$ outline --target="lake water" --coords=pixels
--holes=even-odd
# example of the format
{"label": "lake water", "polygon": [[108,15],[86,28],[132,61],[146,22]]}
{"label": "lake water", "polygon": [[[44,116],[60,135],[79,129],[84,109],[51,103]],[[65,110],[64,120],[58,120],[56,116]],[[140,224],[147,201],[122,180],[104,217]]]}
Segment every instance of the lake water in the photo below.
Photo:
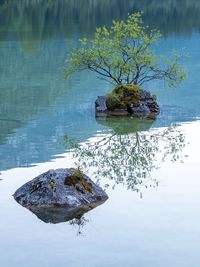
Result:
{"label": "lake water", "polygon": [[[6,267],[15,266],[60,266],[127,266],[148,267],[152,266],[199,267],[200,221],[199,205],[200,201],[200,162],[199,158],[200,106],[200,50],[200,2],[193,0],[188,1],[130,0],[56,0],[27,1],[23,0],[0,0],[0,172],[0,206],[1,210],[0,235],[0,266]],[[183,65],[187,73],[187,78],[178,89],[171,89],[161,82],[148,85],[148,89],[156,93],[162,111],[156,121],[125,119],[96,120],[94,114],[94,102],[98,94],[102,95],[112,89],[111,85],[97,79],[93,74],[86,72],[75,75],[67,81],[63,78],[64,62],[69,52],[78,45],[78,39],[84,36],[91,38],[96,26],[109,25],[113,19],[125,18],[127,14],[138,10],[144,12],[144,21],[151,26],[159,28],[164,35],[155,50],[159,54],[166,54],[172,50],[179,50],[185,46],[191,57],[184,60]],[[106,189],[110,199],[102,205],[84,215],[80,221],[55,224],[46,224],[14,201],[12,195],[18,187],[48,169],[73,166],[77,163]],[[78,150],[71,153],[66,139],[80,142],[84,151]],[[90,157],[86,152],[102,140],[109,141],[109,145],[99,146]]]}

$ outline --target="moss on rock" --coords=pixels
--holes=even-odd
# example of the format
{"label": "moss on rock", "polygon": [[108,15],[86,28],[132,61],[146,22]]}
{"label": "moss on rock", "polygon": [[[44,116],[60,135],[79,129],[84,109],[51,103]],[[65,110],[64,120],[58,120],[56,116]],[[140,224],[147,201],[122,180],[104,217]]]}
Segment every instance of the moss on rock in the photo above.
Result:
{"label": "moss on rock", "polygon": [[120,85],[115,88],[107,97],[106,102],[107,108],[112,111],[116,109],[129,109],[130,107],[131,106],[138,107],[141,99],[141,95],[142,89],[139,87],[135,85],[128,84],[126,85]]}
{"label": "moss on rock", "polygon": [[70,186],[74,186],[78,192],[84,193],[84,190],[80,187],[82,187],[87,191],[91,193],[92,193],[92,184],[88,182],[83,173],[78,169],[77,169],[73,171],[73,172],[70,176],[66,177],[64,181],[64,184]]}
{"label": "moss on rock", "polygon": [[136,85],[128,84],[124,84],[122,85],[118,85],[111,93],[104,96],[99,96],[95,102],[95,107],[96,117],[109,116],[128,116],[146,118],[155,119],[158,114],[159,114],[160,110],[159,105],[157,104],[155,96],[149,92],[143,89]]}

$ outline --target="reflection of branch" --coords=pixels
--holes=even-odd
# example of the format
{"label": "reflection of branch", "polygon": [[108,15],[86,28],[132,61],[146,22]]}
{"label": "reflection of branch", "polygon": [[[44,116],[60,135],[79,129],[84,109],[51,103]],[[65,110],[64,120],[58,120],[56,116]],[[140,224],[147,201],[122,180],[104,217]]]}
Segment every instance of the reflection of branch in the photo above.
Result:
{"label": "reflection of branch", "polygon": [[69,222],[69,225],[76,226],[78,226],[77,232],[77,236],[83,234],[81,229],[90,221],[86,219],[85,218],[85,217],[81,215],[81,216],[78,217],[73,219]]}
{"label": "reflection of branch", "polygon": [[107,141],[101,145],[104,146],[111,141],[111,139],[116,135],[114,134],[112,135],[108,137],[106,137],[102,139],[97,142],[95,142],[95,145],[101,146],[100,145],[103,141]]}
{"label": "reflection of branch", "polygon": [[168,158],[172,161],[182,160],[183,156],[182,151],[185,146],[185,137],[178,128],[178,127],[175,126],[163,129],[152,130],[148,132],[139,132],[123,135],[119,135],[115,134],[111,135],[107,135],[98,139],[93,142],[91,141],[77,146],[72,152],[73,156],[76,160],[77,165],[84,169],[92,168],[93,174],[96,178],[100,178],[105,177],[110,179],[116,184],[122,183],[126,185],[128,189],[136,190],[138,191],[141,186],[157,186],[157,181],[151,177],[150,173],[154,170],[158,168],[161,163]]}

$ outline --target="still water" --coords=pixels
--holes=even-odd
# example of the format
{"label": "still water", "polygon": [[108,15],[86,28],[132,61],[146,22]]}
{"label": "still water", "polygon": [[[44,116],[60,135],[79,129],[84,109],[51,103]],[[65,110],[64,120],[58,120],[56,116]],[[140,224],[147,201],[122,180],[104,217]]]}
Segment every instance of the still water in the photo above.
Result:
{"label": "still water", "polygon": [[[200,80],[200,34],[200,2],[193,0],[188,1],[128,0],[42,0],[38,1],[20,0],[0,0],[0,171],[0,204],[1,212],[0,235],[0,263],[2,267],[19,266],[106,266],[151,266],[198,267],[200,263],[199,253],[200,233],[199,225],[200,183],[199,179],[200,167],[198,155],[200,147],[199,142],[200,92],[199,88]],[[63,77],[63,69],[67,55],[74,48],[78,46],[78,39],[84,36],[91,38],[96,26],[109,25],[113,19],[125,18],[127,14],[138,10],[144,12],[144,22],[161,30],[163,37],[156,48],[157,54],[166,54],[172,50],[178,50],[185,47],[191,56],[182,63],[188,74],[187,78],[178,89],[169,89],[164,83],[151,83],[148,89],[156,94],[161,107],[161,113],[156,121],[142,121],[128,119],[114,120],[96,120],[94,116],[94,102],[97,96],[107,92],[113,87],[87,72],[78,74],[66,81]],[[53,225],[42,222],[37,217],[18,205],[12,198],[14,191],[26,181],[51,168],[74,166],[77,162],[84,169],[106,189],[109,195],[109,200],[101,206],[86,214],[81,221],[69,222]],[[68,144],[71,139],[82,144],[81,148],[70,154]],[[101,144],[89,158],[88,153],[97,143]]]}

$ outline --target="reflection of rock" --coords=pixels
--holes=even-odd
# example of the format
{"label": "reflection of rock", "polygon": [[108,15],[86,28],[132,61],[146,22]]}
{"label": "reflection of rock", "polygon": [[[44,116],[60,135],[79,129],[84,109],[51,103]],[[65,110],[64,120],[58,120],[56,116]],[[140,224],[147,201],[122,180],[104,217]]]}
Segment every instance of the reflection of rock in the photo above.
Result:
{"label": "reflection of rock", "polygon": [[81,218],[83,214],[100,205],[103,204],[104,201],[100,201],[93,204],[89,205],[91,206],[86,205],[80,206],[82,207],[74,208],[70,209],[65,207],[65,208],[60,207],[48,208],[29,208],[29,210],[35,214],[39,219],[46,223],[53,223],[53,224],[70,221],[74,219],[79,219]]}
{"label": "reflection of rock", "polygon": [[143,119],[131,117],[129,116],[125,117],[121,116],[123,117],[97,117],[96,119],[97,123],[98,123],[107,127],[108,127],[113,130],[114,133],[122,135],[125,134],[133,133],[139,131],[145,131],[149,130],[152,125],[154,121],[154,120],[147,119]]}
{"label": "reflection of rock", "polygon": [[119,85],[114,89],[110,95],[98,97],[95,103],[96,111],[96,116],[123,116],[130,115],[134,117],[154,118],[158,115],[160,110],[158,105],[156,101],[152,95],[148,92],[135,85]]}
{"label": "reflection of rock", "polygon": [[59,169],[55,170],[50,170],[25,184],[16,191],[14,195],[15,200],[20,204],[31,210],[33,212],[41,219],[46,222],[55,222],[68,221],[103,203],[108,197],[106,193],[89,178],[78,169]]}

